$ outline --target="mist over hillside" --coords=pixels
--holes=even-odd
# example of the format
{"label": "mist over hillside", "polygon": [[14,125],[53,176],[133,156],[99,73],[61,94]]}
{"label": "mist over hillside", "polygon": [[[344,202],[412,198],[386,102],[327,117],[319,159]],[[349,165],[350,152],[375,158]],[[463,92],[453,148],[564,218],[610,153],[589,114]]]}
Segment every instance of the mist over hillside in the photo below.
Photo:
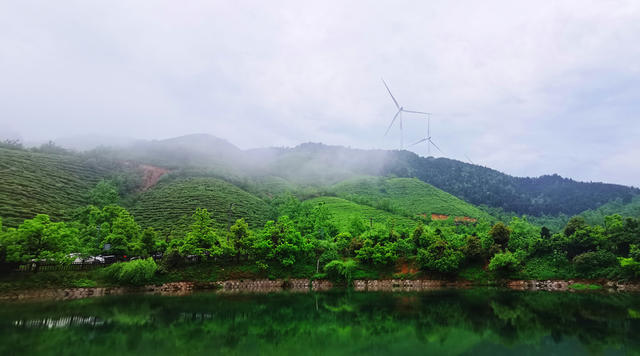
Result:
{"label": "mist over hillside", "polygon": [[637,188],[614,184],[587,182],[580,182],[554,174],[537,177],[514,177],[490,168],[445,158],[424,157],[408,151],[392,150],[368,150],[326,145],[321,143],[304,143],[294,147],[273,147],[242,150],[223,139],[205,134],[194,134],[162,140],[138,141],[126,147],[100,148],[94,150],[103,155],[123,160],[131,160],[175,170],[210,170],[242,177],[272,176],[279,177],[296,184],[317,185],[329,185],[356,176],[380,176],[415,177],[474,205],[484,205],[506,211],[536,216],[565,214],[569,215],[596,208],[613,200],[628,202],[640,192]]}

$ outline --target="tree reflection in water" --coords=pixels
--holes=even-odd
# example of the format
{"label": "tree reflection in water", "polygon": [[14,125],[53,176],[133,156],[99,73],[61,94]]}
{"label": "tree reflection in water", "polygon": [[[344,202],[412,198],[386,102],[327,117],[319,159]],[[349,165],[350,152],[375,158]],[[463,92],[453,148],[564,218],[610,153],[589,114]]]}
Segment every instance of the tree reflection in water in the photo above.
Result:
{"label": "tree reflection in water", "polygon": [[372,353],[377,354],[525,354],[627,353],[640,351],[640,295],[628,294],[521,292],[490,289],[472,289],[414,293],[356,292],[338,291],[310,294],[283,293],[222,295],[207,293],[176,297],[139,295],[106,297],[71,301],[11,303],[0,304],[0,354],[157,354],[332,354]]}

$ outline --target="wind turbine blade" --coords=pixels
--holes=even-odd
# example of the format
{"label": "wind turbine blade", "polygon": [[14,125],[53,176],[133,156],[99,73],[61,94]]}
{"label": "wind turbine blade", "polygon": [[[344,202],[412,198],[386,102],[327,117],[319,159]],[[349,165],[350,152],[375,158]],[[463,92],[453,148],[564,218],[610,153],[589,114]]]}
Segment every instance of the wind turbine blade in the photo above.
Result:
{"label": "wind turbine blade", "polygon": [[430,139],[427,140],[435,147],[443,154],[444,154],[440,148]]}
{"label": "wind turbine blade", "polygon": [[426,138],[424,138],[416,142],[411,144],[410,147],[426,141],[429,139]]}
{"label": "wind turbine blade", "polygon": [[475,165],[475,163],[467,156],[469,155],[464,154],[464,155],[468,160],[470,163]]}
{"label": "wind turbine blade", "polygon": [[430,115],[431,113],[416,111],[402,109],[402,111],[409,113],[421,114]]}
{"label": "wind turbine blade", "polygon": [[392,94],[389,88],[384,80],[385,79],[382,79],[383,83],[385,86],[394,103],[399,110],[400,108],[400,107],[397,101],[393,95]]}
{"label": "wind turbine blade", "polygon": [[401,112],[401,110],[398,110],[398,111],[393,118],[390,124],[385,133],[385,137],[386,136],[393,125],[398,116]]}

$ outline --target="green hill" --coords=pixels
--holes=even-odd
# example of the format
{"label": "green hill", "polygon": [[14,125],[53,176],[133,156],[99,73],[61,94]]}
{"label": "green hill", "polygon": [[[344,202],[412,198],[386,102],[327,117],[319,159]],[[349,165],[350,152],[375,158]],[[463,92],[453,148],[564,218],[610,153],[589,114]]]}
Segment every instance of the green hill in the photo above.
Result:
{"label": "green hill", "polygon": [[476,207],[452,195],[419,180],[414,178],[387,178],[365,177],[352,179],[333,185],[332,190],[336,195],[345,199],[385,210],[412,216],[419,215],[431,216],[431,214],[440,214],[459,217],[466,216],[466,217],[492,219],[488,214]]}
{"label": "green hill", "polygon": [[161,180],[156,186],[140,195],[137,202],[131,210],[137,221],[143,226],[151,226],[166,234],[176,230],[180,231],[185,229],[189,223],[188,218],[195,212],[196,208],[205,208],[212,213],[213,220],[221,227],[225,227],[228,223],[243,217],[251,227],[261,227],[271,216],[271,210],[268,204],[263,200],[229,183],[217,178],[185,178]]}
{"label": "green hill", "polygon": [[406,229],[412,229],[417,225],[418,221],[407,217],[394,214],[378,209],[366,205],[358,204],[348,200],[336,197],[317,197],[303,202],[303,204],[311,205],[324,204],[332,215],[332,220],[338,227],[342,231],[348,231],[352,221],[355,218],[361,218],[368,227],[372,219],[372,223],[383,223]]}
{"label": "green hill", "polygon": [[66,218],[72,210],[88,203],[87,193],[101,179],[109,175],[111,171],[99,165],[96,161],[85,159],[81,156],[38,153],[24,150],[17,150],[0,148],[0,215],[3,219],[3,224],[7,226],[16,226],[25,219],[30,218],[40,213],[46,213],[56,220]]}
{"label": "green hill", "polygon": [[596,209],[600,206],[615,199],[620,199],[626,204],[636,195],[640,195],[640,189],[620,185],[595,182],[579,182],[553,174],[536,177],[516,177],[485,167],[445,158],[423,157],[405,150],[365,150],[314,143],[307,143],[291,148],[274,148],[245,151],[249,159],[253,158],[269,174],[281,176],[289,180],[304,183],[334,184],[342,180],[364,175],[371,176],[380,176],[415,177],[472,204],[501,208],[506,211],[535,216],[557,216],[561,214],[573,215],[589,209]]}

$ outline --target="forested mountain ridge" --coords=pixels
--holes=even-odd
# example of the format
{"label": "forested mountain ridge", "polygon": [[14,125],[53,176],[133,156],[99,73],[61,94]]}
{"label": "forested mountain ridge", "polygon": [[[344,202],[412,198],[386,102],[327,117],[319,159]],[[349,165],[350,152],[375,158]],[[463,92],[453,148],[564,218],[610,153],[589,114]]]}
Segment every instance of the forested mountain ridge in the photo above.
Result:
{"label": "forested mountain ridge", "polygon": [[[391,176],[418,179],[474,205],[484,205],[520,215],[543,216],[574,215],[587,210],[593,210],[611,201],[630,202],[640,191],[636,188],[613,184],[579,182],[556,175],[547,175],[535,178],[514,177],[489,168],[445,158],[423,157],[408,151],[372,150],[357,149],[314,143],[306,143],[291,148],[277,147],[242,150],[225,140],[209,135],[200,134],[183,136],[165,140],[139,141],[125,148],[102,147],[82,153],[55,154],[63,160],[72,160],[100,167],[101,173],[91,180],[92,184],[101,177],[108,178],[123,165],[134,167],[141,164],[149,164],[164,168],[184,177],[212,176],[226,180],[264,199],[283,192],[306,187],[316,187],[311,190],[328,190],[332,185],[348,179],[363,176]],[[17,202],[4,202],[1,213],[8,217],[16,215],[10,211]],[[18,174],[10,178],[11,182],[19,180],[20,165],[11,168],[11,172]],[[26,157],[45,153],[36,153],[23,149],[14,151]],[[5,156],[0,156],[0,162],[7,166],[12,166],[6,153],[13,150],[5,150]],[[25,204],[40,204],[36,200]],[[46,174],[40,179],[47,180]],[[25,162],[32,158],[24,158]]]}
{"label": "forested mountain ridge", "polygon": [[445,158],[422,157],[406,151],[395,152],[396,157],[383,173],[415,177],[475,205],[484,205],[501,208],[506,211],[536,216],[565,214],[573,215],[589,209],[594,209],[615,199],[620,199],[627,204],[634,196],[640,193],[639,189],[622,185],[593,182],[578,182],[568,178],[563,178],[556,174],[537,177],[514,177],[492,169]]}
{"label": "forested mountain ridge", "polygon": [[[270,149],[270,155],[261,159],[262,164],[272,175],[291,176],[306,176],[313,170],[322,172],[323,176],[330,176],[329,172],[338,174],[342,180],[354,175],[368,175],[408,177],[415,177],[463,200],[476,205],[485,205],[516,213],[536,216],[565,214],[572,215],[590,209],[594,209],[613,200],[619,199],[626,203],[630,202],[633,196],[640,194],[640,189],[614,184],[588,182],[579,182],[553,174],[533,178],[527,177],[514,177],[496,170],[455,160],[444,158],[423,157],[408,151],[364,150],[318,144],[308,143],[291,148]],[[261,149],[246,152],[252,154],[265,152]]]}

